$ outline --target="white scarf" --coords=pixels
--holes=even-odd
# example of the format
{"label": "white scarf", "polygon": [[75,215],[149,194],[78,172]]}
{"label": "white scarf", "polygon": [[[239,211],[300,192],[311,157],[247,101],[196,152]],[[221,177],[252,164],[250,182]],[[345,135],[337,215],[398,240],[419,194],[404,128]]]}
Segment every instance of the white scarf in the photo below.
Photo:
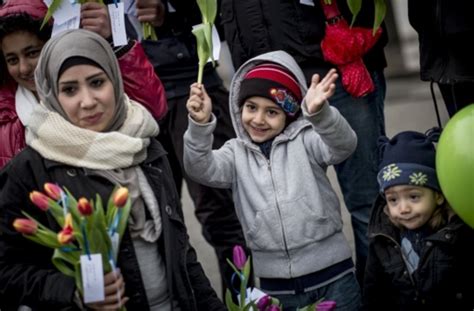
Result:
{"label": "white scarf", "polygon": [[39,103],[33,93],[29,90],[20,85],[18,85],[15,96],[15,106],[17,114],[23,126],[27,126],[30,118],[33,114],[34,109]]}
{"label": "white scarf", "polygon": [[125,168],[142,163],[146,158],[146,150],[150,142],[150,138],[158,135],[159,130],[158,125],[149,112],[142,106],[124,95],[127,112],[126,118],[123,124],[117,131],[107,132],[98,132],[78,127],[69,122],[56,112],[46,109],[42,103],[36,105],[28,121],[28,126],[26,132],[26,143],[41,154],[44,158],[73,166],[102,170]]}

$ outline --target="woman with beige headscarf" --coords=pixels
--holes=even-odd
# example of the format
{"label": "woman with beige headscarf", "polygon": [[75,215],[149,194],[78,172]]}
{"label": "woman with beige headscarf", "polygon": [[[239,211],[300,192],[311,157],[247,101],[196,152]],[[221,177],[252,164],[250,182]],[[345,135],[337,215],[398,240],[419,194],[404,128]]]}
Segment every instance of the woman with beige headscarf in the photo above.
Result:
{"label": "woman with beige headscarf", "polygon": [[117,185],[128,187],[132,201],[132,211],[118,254],[119,279],[110,274],[104,277],[106,297],[105,302],[86,305],[93,309],[115,309],[125,302],[128,310],[224,310],[197,260],[195,251],[189,244],[180,203],[164,150],[154,138],[158,133],[158,126],[152,116],[140,105],[129,99],[123,91],[122,82],[116,59],[108,43],[98,35],[85,30],[76,30],[63,33],[52,39],[44,46],[35,75],[36,84],[41,103],[34,110],[26,134],[27,148],[14,158],[0,174],[0,298],[6,311],[26,304],[34,309],[49,310],[83,306],[75,288],[74,280],[56,271],[51,262],[52,251],[29,241],[16,232],[12,226],[13,220],[21,216],[22,210],[57,232],[57,224],[49,214],[41,212],[29,202],[28,193],[41,188],[45,182],[59,183],[78,197],[92,198],[97,192],[105,201]]}

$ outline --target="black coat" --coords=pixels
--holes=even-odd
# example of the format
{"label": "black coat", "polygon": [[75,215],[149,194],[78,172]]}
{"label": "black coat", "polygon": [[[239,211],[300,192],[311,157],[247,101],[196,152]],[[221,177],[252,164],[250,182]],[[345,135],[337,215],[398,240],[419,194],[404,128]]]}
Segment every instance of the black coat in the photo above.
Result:
{"label": "black coat", "polygon": [[400,248],[400,232],[391,222],[383,211],[385,200],[381,196],[376,201],[369,224],[369,251],[365,274],[363,290],[363,300],[364,310],[412,310],[416,311],[431,310],[474,310],[474,256],[472,250],[474,243],[474,231],[461,221],[458,216],[453,216],[445,226],[426,238],[424,246],[420,254],[420,261],[417,269],[411,276],[404,262]]}
{"label": "black coat", "polygon": [[[283,50],[292,55],[303,70],[309,82],[312,74],[324,68],[326,70],[334,66],[324,61],[320,45],[325,33],[325,17],[319,0],[314,2],[314,6],[302,5],[299,0],[221,0],[221,16],[226,38],[235,68],[239,67],[246,61],[251,58],[264,53],[277,50]],[[383,50],[388,41],[388,37],[385,30],[375,46],[363,57],[368,70],[381,70],[387,66]],[[374,18],[374,5],[372,0],[363,0],[362,8],[354,25],[372,29]],[[352,17],[345,0],[338,0],[338,6],[342,14],[350,24]]]}
{"label": "black coat", "polygon": [[[60,229],[53,217],[33,206],[28,197],[32,190],[42,190],[45,182],[53,182],[65,187],[77,198],[82,197],[93,198],[97,192],[106,203],[114,187],[113,183],[102,177],[89,175],[86,170],[43,159],[37,152],[30,148],[26,149],[13,159],[0,175],[0,307],[2,311],[15,309],[18,304],[28,305],[35,310],[56,310],[72,308],[72,300],[75,289],[74,280],[58,272],[51,263],[52,251],[24,238],[13,229],[12,224],[15,218],[24,217],[20,212],[23,210],[45,225],[56,231]],[[195,251],[189,243],[179,198],[177,194],[165,152],[157,141],[153,141],[148,150],[148,158],[140,165],[158,201],[162,219],[162,233],[157,245],[165,262],[170,298],[177,302],[181,310],[227,310],[216,295],[197,260]],[[126,306],[128,310],[148,310],[148,304],[131,238],[126,229],[120,248],[118,263],[126,284],[126,295],[130,299]]]}
{"label": "black coat", "polygon": [[419,36],[420,64],[420,72],[422,80],[439,82],[445,84],[451,84],[463,81],[474,82],[474,58],[472,54],[472,50],[465,45],[474,37],[474,19],[472,15],[474,8],[474,1],[470,0],[459,0],[454,2],[447,0],[409,0],[408,4],[409,22],[417,32]]}

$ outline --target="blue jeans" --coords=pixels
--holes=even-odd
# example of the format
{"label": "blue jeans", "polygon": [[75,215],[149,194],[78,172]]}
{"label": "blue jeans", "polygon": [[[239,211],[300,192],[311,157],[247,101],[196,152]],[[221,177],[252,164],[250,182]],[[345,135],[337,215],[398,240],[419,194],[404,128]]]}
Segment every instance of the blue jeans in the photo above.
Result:
{"label": "blue jeans", "polygon": [[351,272],[331,283],[327,285],[311,291],[303,293],[291,295],[271,295],[279,300],[283,307],[283,311],[294,311],[300,308],[311,304],[321,299],[326,300],[331,300],[336,302],[336,311],[357,311],[360,309],[361,301],[361,293],[360,288],[354,273]]}
{"label": "blue jeans", "polygon": [[382,71],[371,73],[375,86],[375,91],[362,98],[354,98],[343,89],[340,78],[337,82],[335,94],[329,100],[330,104],[339,110],[357,134],[358,144],[354,153],[346,160],[335,167],[339,184],[341,188],[346,207],[351,215],[351,221],[354,235],[356,255],[356,274],[358,281],[362,284],[368,250],[368,241],[367,230],[372,205],[378,193],[377,175],[378,161],[377,141],[380,135],[385,135],[384,108],[384,102],[386,90],[385,79]]}

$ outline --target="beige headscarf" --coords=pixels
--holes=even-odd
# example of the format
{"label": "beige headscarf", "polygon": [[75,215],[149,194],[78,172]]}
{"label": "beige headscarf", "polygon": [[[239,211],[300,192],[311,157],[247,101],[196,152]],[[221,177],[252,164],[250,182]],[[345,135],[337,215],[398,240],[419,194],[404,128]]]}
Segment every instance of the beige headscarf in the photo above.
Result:
{"label": "beige headscarf", "polygon": [[86,30],[80,29],[62,32],[48,41],[44,46],[42,50],[40,59],[35,72],[35,80],[38,94],[41,100],[47,108],[57,112],[67,120],[69,119],[58,101],[58,88],[59,72],[61,67],[66,60],[73,57],[82,57],[91,60],[100,65],[114,85],[114,93],[116,101],[116,112],[113,120],[105,130],[106,132],[117,130],[122,124],[126,116],[124,101],[124,96],[123,83],[116,57],[108,42],[97,34]]}
{"label": "beige headscarf", "polygon": [[[74,30],[64,32],[50,39],[43,48],[35,74],[37,89],[41,102],[34,110],[26,130],[26,143],[37,151],[45,158],[78,167],[102,170],[125,168],[141,163],[146,157],[146,149],[150,142],[150,138],[158,134],[158,125],[149,112],[139,104],[128,99],[123,90],[123,84],[116,58],[108,42],[95,33],[85,30]],[[113,83],[116,102],[116,109],[114,117],[107,129],[103,132],[98,132],[78,127],[72,124],[58,101],[58,87],[59,71],[62,65],[67,59],[78,56],[89,59],[100,65]]]}

